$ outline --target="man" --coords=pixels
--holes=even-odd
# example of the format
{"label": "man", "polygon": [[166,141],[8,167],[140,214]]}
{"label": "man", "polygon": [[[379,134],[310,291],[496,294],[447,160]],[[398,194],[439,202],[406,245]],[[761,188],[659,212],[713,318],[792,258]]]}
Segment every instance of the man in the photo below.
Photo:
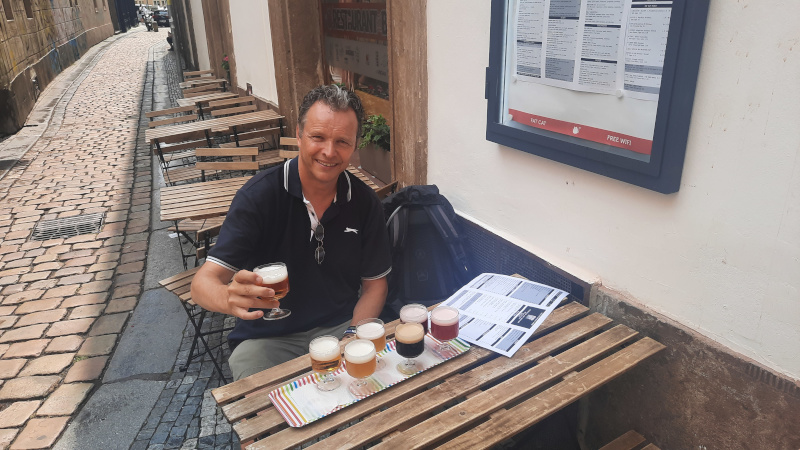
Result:
{"label": "man", "polygon": [[173,43],[173,39],[172,35],[170,31],[168,31],[167,35],[166,40],[170,46],[169,51],[173,51],[174,49]]}
{"label": "man", "polygon": [[[309,341],[320,335],[342,336],[361,320],[380,315],[387,293],[386,276],[391,269],[391,257],[381,204],[371,188],[345,171],[359,139],[363,114],[361,102],[354,93],[333,85],[315,88],[306,95],[299,111],[297,131],[300,156],[254,177],[236,194],[217,241],[192,283],[192,299],[206,309],[237,316],[237,325],[227,338],[234,349],[229,361],[235,379],[239,379],[307,353]],[[259,265],[272,262],[284,262],[288,269],[290,289],[282,304],[293,312],[288,318],[269,321],[262,320],[264,310],[278,306],[272,289],[260,286],[262,279],[250,270]]]}

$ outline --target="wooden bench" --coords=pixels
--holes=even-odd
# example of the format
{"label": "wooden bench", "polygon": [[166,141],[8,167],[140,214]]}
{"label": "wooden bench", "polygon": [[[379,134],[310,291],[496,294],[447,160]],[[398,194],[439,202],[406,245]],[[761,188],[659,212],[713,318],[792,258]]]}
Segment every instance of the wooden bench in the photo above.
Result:
{"label": "wooden bench", "polygon": [[660,450],[659,447],[647,442],[647,439],[640,434],[633,430],[631,430],[602,447],[598,450]]}
{"label": "wooden bench", "polygon": [[[189,106],[185,107],[178,107],[161,110],[157,110],[145,113],[146,118],[150,119],[148,126],[150,128],[165,125],[189,122],[197,120],[198,117],[193,106]],[[164,119],[154,120],[155,118],[164,116],[174,116]]]}
{"label": "wooden bench", "polygon": [[198,71],[187,71],[183,72],[184,79],[191,79],[208,76],[213,76],[214,72],[213,70],[200,70]]}

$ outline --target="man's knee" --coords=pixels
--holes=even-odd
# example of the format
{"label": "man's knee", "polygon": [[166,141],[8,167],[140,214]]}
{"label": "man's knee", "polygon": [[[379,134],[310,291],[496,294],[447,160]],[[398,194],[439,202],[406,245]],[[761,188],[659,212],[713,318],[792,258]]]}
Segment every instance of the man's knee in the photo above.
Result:
{"label": "man's knee", "polygon": [[242,342],[236,347],[229,358],[229,364],[234,380],[238,380],[275,366],[299,356],[302,353],[294,350],[292,345],[273,339],[250,339]]}

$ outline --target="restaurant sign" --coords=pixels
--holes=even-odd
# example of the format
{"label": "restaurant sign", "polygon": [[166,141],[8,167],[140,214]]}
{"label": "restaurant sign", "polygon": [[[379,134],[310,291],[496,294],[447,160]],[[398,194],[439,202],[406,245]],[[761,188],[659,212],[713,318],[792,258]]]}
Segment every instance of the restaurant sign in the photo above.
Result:
{"label": "restaurant sign", "polygon": [[328,36],[348,39],[359,38],[365,38],[386,41],[388,32],[386,3],[363,3],[337,4],[324,3],[323,8],[323,25],[324,33]]}

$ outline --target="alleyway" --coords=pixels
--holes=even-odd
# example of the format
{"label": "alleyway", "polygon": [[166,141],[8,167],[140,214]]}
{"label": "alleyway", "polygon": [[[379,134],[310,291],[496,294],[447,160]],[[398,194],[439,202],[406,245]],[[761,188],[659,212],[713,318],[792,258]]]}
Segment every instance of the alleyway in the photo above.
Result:
{"label": "alleyway", "polygon": [[[190,341],[185,337],[186,317],[175,297],[158,288],[157,281],[182,270],[175,242],[157,217],[157,193],[160,180],[152,175],[151,157],[143,139],[144,111],[173,106],[179,73],[173,52],[166,52],[165,33],[149,33],[136,30],[110,39],[73,66],[73,82],[62,92],[45,91],[54,101],[39,103],[34,114],[53,113],[46,130],[18,161],[3,160],[0,182],[0,448],[224,448],[239,445],[207,391],[221,383],[209,364],[193,363],[182,373]],[[59,227],[51,227],[49,236],[43,225],[65,219],[86,221],[81,235],[59,238]],[[0,142],[0,156],[9,157],[3,146]]]}

